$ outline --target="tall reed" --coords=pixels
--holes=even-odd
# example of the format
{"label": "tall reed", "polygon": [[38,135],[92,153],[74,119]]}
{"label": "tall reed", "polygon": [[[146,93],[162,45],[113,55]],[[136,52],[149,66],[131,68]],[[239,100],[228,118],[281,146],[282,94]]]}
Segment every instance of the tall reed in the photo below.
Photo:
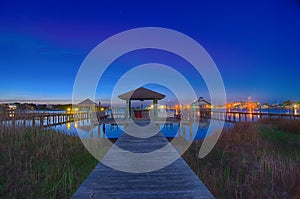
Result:
{"label": "tall reed", "polygon": [[11,198],[69,198],[75,191],[96,165],[98,161],[91,156],[85,148],[78,137],[55,132],[51,130],[46,130],[38,128],[22,127],[9,127],[1,126],[0,129],[0,179],[0,197]]}
{"label": "tall reed", "polygon": [[[264,123],[237,123],[234,127],[226,128],[222,134],[220,139],[211,153],[203,159],[198,159],[197,154],[202,142],[195,142],[183,156],[186,161],[214,195],[218,198],[288,198],[299,197],[300,180],[300,136],[287,133],[282,131],[275,124],[267,125],[265,121]],[[293,145],[288,144],[293,142]]]}

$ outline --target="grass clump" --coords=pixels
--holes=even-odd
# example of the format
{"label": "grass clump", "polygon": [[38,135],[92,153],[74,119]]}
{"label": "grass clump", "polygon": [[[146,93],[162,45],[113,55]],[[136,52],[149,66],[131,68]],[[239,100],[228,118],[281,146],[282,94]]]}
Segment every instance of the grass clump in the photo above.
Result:
{"label": "grass clump", "polygon": [[55,132],[52,130],[47,130],[38,128],[12,127],[6,127],[2,126],[0,129],[0,192],[0,198],[70,198],[76,190],[93,169],[98,161],[90,155],[81,142],[79,137]]}
{"label": "grass clump", "polygon": [[202,143],[200,141],[194,142],[190,148],[183,156],[186,161],[213,194],[218,198],[295,198],[300,197],[300,134],[291,133],[281,130],[286,125],[264,121],[256,123],[237,123],[234,127],[226,128],[222,134],[218,142],[210,154],[202,159],[198,159],[198,152]]}

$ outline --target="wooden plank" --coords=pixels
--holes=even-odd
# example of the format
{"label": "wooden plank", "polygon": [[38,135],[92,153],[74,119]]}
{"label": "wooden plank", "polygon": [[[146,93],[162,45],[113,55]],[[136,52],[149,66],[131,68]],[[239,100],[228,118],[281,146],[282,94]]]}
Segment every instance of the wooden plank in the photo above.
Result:
{"label": "wooden plank", "polygon": [[[72,198],[215,198],[189,167],[181,157],[168,166],[155,171],[143,173],[133,173],[120,171],[109,167],[100,162],[74,194]],[[149,138],[137,138],[124,133],[120,137],[112,148],[107,153],[102,160],[110,161],[114,165],[132,169],[137,168],[138,170],[140,166],[147,166],[147,164],[139,164],[140,161],[133,161],[124,154],[124,157],[120,156],[118,147],[124,150],[136,153],[144,153],[154,151],[160,149],[165,146],[166,149],[161,152],[159,156],[155,157],[157,162],[158,159],[162,161],[170,156],[178,154],[174,147],[172,147],[164,136],[160,132]],[[148,160],[150,165],[156,162],[154,160]],[[145,136],[148,132],[144,131],[140,135]]]}

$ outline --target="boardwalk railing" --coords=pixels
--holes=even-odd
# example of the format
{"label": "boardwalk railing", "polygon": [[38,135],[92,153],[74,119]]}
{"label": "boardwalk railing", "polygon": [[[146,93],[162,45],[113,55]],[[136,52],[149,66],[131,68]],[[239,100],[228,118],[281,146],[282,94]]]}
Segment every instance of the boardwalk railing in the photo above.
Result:
{"label": "boardwalk railing", "polygon": [[0,125],[15,126],[35,126],[46,127],[63,124],[69,122],[88,119],[92,118],[93,114],[92,112],[85,112],[69,113],[67,112],[63,113],[35,112],[8,112],[0,114]]}
{"label": "boardwalk railing", "polygon": [[237,122],[258,121],[258,119],[265,118],[280,118],[291,119],[295,120],[300,118],[300,114],[284,113],[268,113],[259,111],[253,112],[255,111],[249,111],[245,112],[239,111],[215,111],[209,110],[205,109],[207,110],[200,110],[200,117],[209,118],[217,120],[223,120],[227,122]]}

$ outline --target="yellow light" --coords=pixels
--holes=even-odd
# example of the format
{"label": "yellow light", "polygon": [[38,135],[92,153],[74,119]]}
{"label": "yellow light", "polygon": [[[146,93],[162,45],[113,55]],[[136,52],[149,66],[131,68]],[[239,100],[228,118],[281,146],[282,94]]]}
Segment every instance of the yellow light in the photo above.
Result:
{"label": "yellow light", "polygon": [[104,108],[102,106],[100,110],[103,111],[104,111]]}
{"label": "yellow light", "polygon": [[71,108],[67,108],[67,111],[70,112],[71,110]]}
{"label": "yellow light", "polygon": [[294,106],[295,109],[299,107],[298,106],[296,103]]}
{"label": "yellow light", "polygon": [[69,131],[71,127],[71,123],[69,121],[67,124],[67,128]]}

